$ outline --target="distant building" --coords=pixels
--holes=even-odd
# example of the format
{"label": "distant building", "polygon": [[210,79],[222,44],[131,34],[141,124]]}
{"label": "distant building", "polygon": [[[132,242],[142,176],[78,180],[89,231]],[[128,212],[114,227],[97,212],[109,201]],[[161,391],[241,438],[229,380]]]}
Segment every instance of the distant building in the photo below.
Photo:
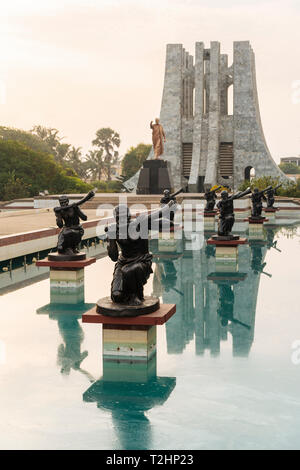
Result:
{"label": "distant building", "polygon": [[283,163],[293,163],[297,165],[298,166],[300,166],[300,156],[296,157],[285,157],[280,159],[280,163],[282,164]]}
{"label": "distant building", "polygon": [[297,182],[298,179],[300,179],[300,174],[286,174],[287,178],[288,177],[295,182]]}
{"label": "distant building", "polygon": [[111,179],[113,180],[117,180],[121,175],[121,161],[116,162],[118,163],[112,164],[111,169]]}

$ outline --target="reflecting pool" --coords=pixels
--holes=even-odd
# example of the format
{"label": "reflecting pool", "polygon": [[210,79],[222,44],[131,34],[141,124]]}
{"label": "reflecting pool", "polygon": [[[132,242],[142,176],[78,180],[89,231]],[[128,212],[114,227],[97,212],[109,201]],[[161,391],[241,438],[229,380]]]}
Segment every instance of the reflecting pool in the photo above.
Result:
{"label": "reflecting pool", "polygon": [[238,271],[216,270],[214,248],[205,244],[200,250],[191,250],[184,236],[171,247],[151,239],[151,249],[154,256],[153,273],[144,293],[158,295],[163,303],[177,303],[177,313],[163,326],[157,328],[157,352],[148,363],[102,361],[101,325],[82,324],[81,315],[101,297],[108,295],[114,264],[105,256],[85,270],[85,303],[67,306],[50,304],[50,286],[44,270],[37,276],[35,282],[20,288],[19,277],[17,290],[6,285],[5,294],[0,297],[0,449],[299,449],[300,407],[300,294],[299,284],[300,228],[269,227],[263,241],[256,240],[239,247]]}

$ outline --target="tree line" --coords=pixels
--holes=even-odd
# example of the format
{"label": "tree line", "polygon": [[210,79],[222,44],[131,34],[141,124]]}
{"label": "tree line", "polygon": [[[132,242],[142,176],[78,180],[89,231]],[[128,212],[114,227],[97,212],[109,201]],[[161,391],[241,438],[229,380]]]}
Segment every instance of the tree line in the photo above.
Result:
{"label": "tree line", "polygon": [[[46,188],[50,193],[61,192],[83,192],[95,187],[102,192],[118,192],[124,190],[123,183],[138,171],[149,154],[151,146],[142,143],[130,148],[122,159],[119,154],[119,149],[121,141],[119,133],[110,128],[102,128],[96,131],[96,135],[92,142],[92,149],[83,155],[82,148],[73,146],[65,142],[57,129],[37,125],[28,131],[6,127],[0,127],[0,196],[0,200],[8,200],[16,198],[34,196]],[[122,175],[113,182],[113,166],[121,163]]]}

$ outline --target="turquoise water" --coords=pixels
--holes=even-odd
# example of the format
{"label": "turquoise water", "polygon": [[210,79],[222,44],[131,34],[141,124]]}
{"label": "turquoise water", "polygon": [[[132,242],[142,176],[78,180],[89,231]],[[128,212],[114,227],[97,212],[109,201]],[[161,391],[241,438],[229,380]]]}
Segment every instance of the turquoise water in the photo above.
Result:
{"label": "turquoise water", "polygon": [[[50,299],[49,278],[0,296],[0,449],[293,449],[299,449],[300,409],[300,352],[300,291],[299,287],[300,229],[268,229],[264,245],[256,242],[240,247],[238,274],[217,273],[212,249],[204,246],[201,250],[189,251],[186,240],[178,241],[176,249],[167,253],[160,251],[156,240],[151,242],[154,255],[153,274],[146,287],[146,293],[160,296],[163,303],[177,303],[177,313],[166,325],[157,329],[157,354],[146,369],[135,364],[102,365],[101,325],[81,324],[81,314],[88,306],[61,308],[49,305]],[[114,264],[106,257],[86,269],[86,303],[93,303],[108,293]]]}

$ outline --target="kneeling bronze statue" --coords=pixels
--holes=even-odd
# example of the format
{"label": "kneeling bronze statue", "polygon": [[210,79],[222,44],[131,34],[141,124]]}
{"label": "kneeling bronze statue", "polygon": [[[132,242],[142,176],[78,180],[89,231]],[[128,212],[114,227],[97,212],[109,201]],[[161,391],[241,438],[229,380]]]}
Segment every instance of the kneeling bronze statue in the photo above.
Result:
{"label": "kneeling bronze statue", "polygon": [[247,195],[251,193],[251,189],[249,188],[243,192],[239,192],[229,196],[228,191],[225,190],[221,192],[221,198],[217,205],[220,213],[219,220],[218,233],[218,237],[222,237],[229,240],[240,237],[234,237],[231,232],[235,221],[234,208],[233,201]]}
{"label": "kneeling bronze statue", "polygon": [[[94,191],[90,191],[84,198],[79,201],[70,204],[69,199],[65,194],[58,199],[61,206],[54,208],[57,226],[61,229],[58,238],[57,254],[48,255],[53,259],[59,259],[67,261],[79,260],[79,250],[78,248],[84,233],[84,230],[79,220],[87,221],[87,216],[81,211],[80,206],[95,196]],[[85,254],[81,256],[85,258]]]}
{"label": "kneeling bronze statue", "polygon": [[151,297],[144,299],[144,286],[147,282],[152,271],[152,255],[149,251],[149,243],[148,238],[152,223],[165,216],[170,213],[170,208],[175,202],[172,200],[162,208],[150,214],[142,215],[132,220],[130,211],[127,205],[121,204],[114,209],[114,215],[116,223],[106,228],[106,238],[108,255],[112,261],[116,262],[111,287],[111,302],[106,298],[100,300],[97,305],[97,312],[112,316],[135,316],[153,312],[159,308],[159,299]]}

